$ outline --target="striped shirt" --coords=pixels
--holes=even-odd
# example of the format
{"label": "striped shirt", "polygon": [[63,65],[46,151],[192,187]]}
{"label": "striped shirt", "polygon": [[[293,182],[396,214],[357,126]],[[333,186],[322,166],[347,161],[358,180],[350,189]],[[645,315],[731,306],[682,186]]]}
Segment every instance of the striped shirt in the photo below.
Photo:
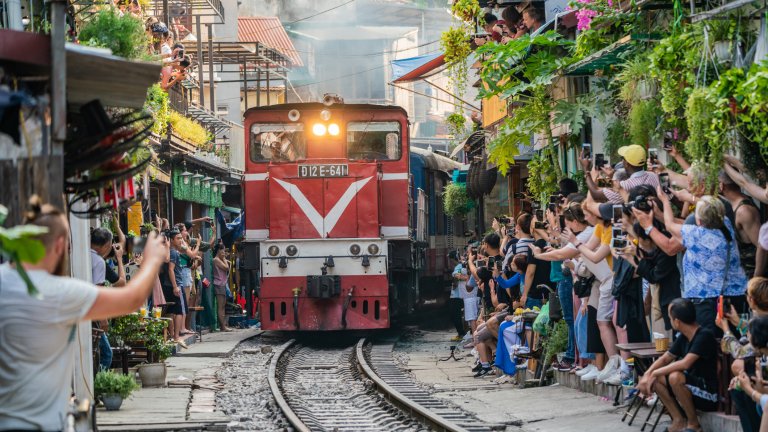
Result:
{"label": "striped shirt", "polygon": [[654,190],[660,186],[659,182],[658,177],[654,172],[646,171],[639,171],[634,173],[626,180],[620,182],[621,187],[629,193],[632,189],[638,186],[645,184],[652,186]]}

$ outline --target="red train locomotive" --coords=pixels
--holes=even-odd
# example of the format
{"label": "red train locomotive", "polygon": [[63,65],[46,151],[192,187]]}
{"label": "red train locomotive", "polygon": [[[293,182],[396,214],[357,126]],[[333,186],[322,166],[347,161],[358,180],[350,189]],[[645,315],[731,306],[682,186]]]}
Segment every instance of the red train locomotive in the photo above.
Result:
{"label": "red train locomotive", "polygon": [[260,311],[262,328],[281,330],[330,330],[388,328],[391,314],[390,286],[393,282],[391,256],[404,248],[410,253],[409,228],[409,195],[408,122],[406,113],[402,108],[385,106],[305,103],[252,108],[245,115],[245,125],[248,132],[246,172],[244,179],[244,195],[246,223],[245,252],[247,265],[258,268],[260,276]]}

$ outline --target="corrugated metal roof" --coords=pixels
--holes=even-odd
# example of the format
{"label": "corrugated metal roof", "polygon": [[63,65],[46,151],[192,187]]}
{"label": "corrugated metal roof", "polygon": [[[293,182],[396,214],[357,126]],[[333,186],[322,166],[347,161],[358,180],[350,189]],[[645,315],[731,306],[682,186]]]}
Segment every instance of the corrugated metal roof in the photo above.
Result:
{"label": "corrugated metal roof", "polygon": [[238,38],[239,42],[258,42],[275,49],[287,56],[292,62],[294,66],[303,66],[302,61],[292,42],[281,23],[278,17],[272,17],[255,16],[251,17],[238,17]]}

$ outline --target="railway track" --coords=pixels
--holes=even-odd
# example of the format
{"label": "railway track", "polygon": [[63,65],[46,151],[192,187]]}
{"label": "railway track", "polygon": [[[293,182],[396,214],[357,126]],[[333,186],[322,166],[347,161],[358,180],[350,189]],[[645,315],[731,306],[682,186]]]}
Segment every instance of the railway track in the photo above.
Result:
{"label": "railway track", "polygon": [[368,344],[365,339],[360,339],[355,345],[344,348],[318,348],[300,344],[293,340],[286,343],[277,350],[271,362],[268,377],[270,388],[278,405],[288,420],[297,431],[379,431],[383,430],[400,431],[429,430],[448,431],[491,431],[490,426],[434,397],[418,387],[394,363],[392,356],[393,344],[375,345]]}

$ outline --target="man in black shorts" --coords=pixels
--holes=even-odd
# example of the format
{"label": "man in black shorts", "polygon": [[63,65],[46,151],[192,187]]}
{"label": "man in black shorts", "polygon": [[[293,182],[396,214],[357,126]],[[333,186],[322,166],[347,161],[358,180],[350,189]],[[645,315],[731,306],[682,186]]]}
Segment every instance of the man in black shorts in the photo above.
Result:
{"label": "man in black shorts", "polygon": [[652,365],[639,381],[638,388],[645,396],[655,392],[669,412],[673,421],[668,430],[673,431],[689,430],[700,431],[701,427],[697,415],[697,409],[703,411],[716,411],[719,399],[718,397],[717,356],[718,345],[713,334],[710,330],[700,327],[696,321],[696,312],[693,303],[686,299],[676,299],[669,306],[669,314],[673,329],[680,334],[668,351]]}

